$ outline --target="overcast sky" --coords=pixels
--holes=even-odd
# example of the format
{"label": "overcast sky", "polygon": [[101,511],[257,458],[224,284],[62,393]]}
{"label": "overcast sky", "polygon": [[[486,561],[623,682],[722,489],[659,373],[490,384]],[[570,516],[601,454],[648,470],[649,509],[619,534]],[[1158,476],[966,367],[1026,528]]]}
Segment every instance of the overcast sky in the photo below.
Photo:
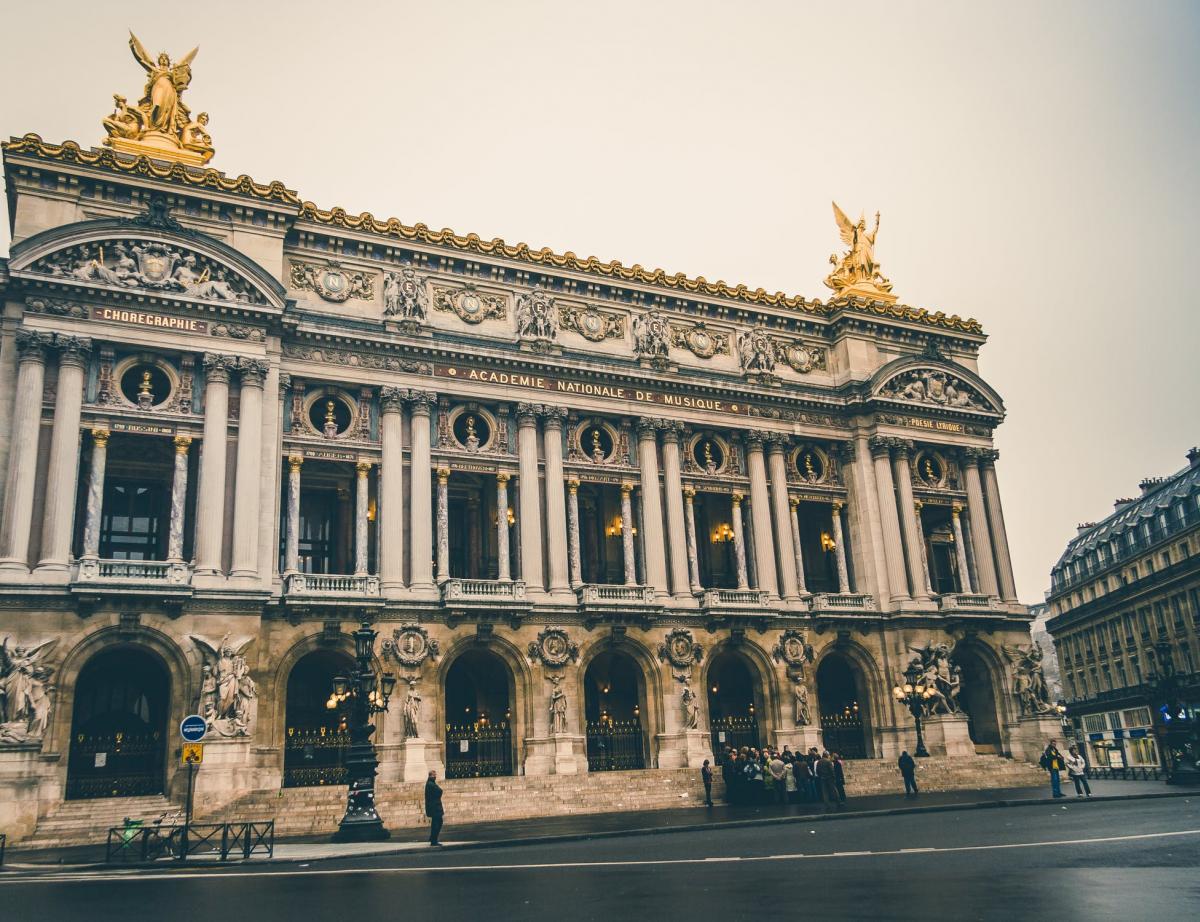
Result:
{"label": "overcast sky", "polygon": [[1006,400],[1009,418],[998,431],[999,471],[1020,596],[1040,601],[1050,568],[1080,521],[1101,518],[1145,476],[1175,472],[1200,436],[1196,406],[1200,300],[1193,231],[1200,208],[1200,6],[1193,3],[752,3],[386,2],[65,3],[41,0],[5,8],[6,51],[0,57],[0,133],[99,144],[114,92],[136,99],[144,78],[125,45],[131,27],[151,53],[181,54],[199,44],[187,101],[194,112],[209,111],[218,169],[285,183],[316,203],[653,267],[823,298],[828,254],[840,246],[828,204],[884,215],[876,253],[902,302],[980,319],[989,336],[980,369]]}

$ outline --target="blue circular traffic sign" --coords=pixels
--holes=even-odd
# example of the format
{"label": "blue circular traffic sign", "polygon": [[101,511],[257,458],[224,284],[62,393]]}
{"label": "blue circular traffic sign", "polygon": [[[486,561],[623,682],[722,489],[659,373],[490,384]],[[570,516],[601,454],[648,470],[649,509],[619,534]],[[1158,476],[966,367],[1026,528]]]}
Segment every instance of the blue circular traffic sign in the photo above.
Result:
{"label": "blue circular traffic sign", "polygon": [[194,714],[186,717],[180,722],[180,732],[182,739],[186,742],[193,743],[200,742],[205,737],[207,729],[207,724],[203,717]]}

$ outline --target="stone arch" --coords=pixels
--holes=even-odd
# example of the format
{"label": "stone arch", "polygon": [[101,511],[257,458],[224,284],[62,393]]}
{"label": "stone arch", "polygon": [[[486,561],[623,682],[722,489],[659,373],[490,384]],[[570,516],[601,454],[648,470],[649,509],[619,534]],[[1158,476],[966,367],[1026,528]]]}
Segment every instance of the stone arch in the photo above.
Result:
{"label": "stone arch", "polygon": [[[712,647],[702,665],[701,674],[704,692],[700,697],[708,718],[707,722],[713,735],[714,752],[720,748],[720,722],[752,715],[756,726],[749,735],[756,735],[757,741],[740,744],[761,746],[770,742],[772,733],[783,726],[780,720],[780,697],[773,681],[774,671],[768,654],[757,645],[744,640],[737,642],[726,640]],[[748,673],[753,710],[748,713],[738,710],[713,717],[714,696],[721,696],[720,674],[723,666],[731,661],[740,665]],[[736,732],[737,723],[726,729],[727,742],[738,742],[729,738],[728,734]],[[730,702],[736,708],[738,702]]]}
{"label": "stone arch", "polygon": [[[594,662],[608,654],[624,657],[635,671],[638,685],[635,694],[640,711],[639,718],[643,740],[646,768],[657,767],[660,735],[664,732],[663,693],[660,668],[651,651],[640,642],[627,636],[615,641],[611,636],[598,639],[586,647],[574,669],[578,680],[578,699],[575,708],[580,728],[588,737],[589,707],[589,675]],[[589,770],[596,770],[594,752],[589,759]],[[594,748],[590,739],[587,744]]]}
{"label": "stone arch", "polygon": [[991,414],[1003,416],[1005,412],[1004,404],[999,394],[977,374],[965,367],[947,359],[921,355],[910,355],[898,358],[886,364],[877,370],[868,383],[867,387],[870,398],[886,400],[899,399],[888,393],[881,393],[892,380],[911,372],[928,371],[958,379],[977,395],[978,401],[974,406],[962,407],[931,403],[918,403],[917,405],[944,409]]}
{"label": "stone arch", "polygon": [[969,721],[970,737],[978,750],[999,753],[1005,749],[1005,728],[1010,716],[1007,706],[1009,698],[1005,693],[1005,671],[1002,663],[994,650],[984,642],[969,638],[958,642],[954,647],[951,658],[954,665],[962,668],[962,688],[958,700]]}
{"label": "stone arch", "polygon": [[[843,757],[874,758],[878,750],[878,728],[884,724],[883,702],[880,692],[882,685],[876,663],[868,651],[851,640],[826,645],[813,664],[817,699],[817,722],[821,729],[825,748],[836,747]],[[845,722],[838,720],[838,715],[845,715]]]}

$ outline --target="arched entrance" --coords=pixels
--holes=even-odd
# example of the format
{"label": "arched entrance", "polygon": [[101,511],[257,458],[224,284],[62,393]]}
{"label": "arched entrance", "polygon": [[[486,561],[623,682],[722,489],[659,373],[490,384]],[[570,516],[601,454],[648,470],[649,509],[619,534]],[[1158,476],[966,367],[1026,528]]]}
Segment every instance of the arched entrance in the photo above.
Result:
{"label": "arched entrance", "polygon": [[864,720],[867,704],[860,672],[845,655],[832,652],[822,660],[817,671],[817,691],[823,740],[826,751],[839,753],[844,759],[860,759],[868,757]]}
{"label": "arched entrance", "polygon": [[153,795],[163,793],[165,780],[167,724],[170,696],[170,680],[166,668],[156,656],[142,649],[127,647],[98,653],[82,669],[77,680],[73,708],[66,795],[67,799]]}
{"label": "arched entrance", "polygon": [[618,651],[603,651],[589,664],[584,676],[584,689],[588,766],[590,771],[643,769],[646,765],[646,748],[642,720],[642,703],[645,699],[643,675],[634,659],[626,653]]}
{"label": "arched entrance", "polygon": [[349,746],[348,709],[346,704],[333,701],[333,680],[336,675],[348,675],[355,665],[348,655],[334,650],[319,650],[308,654],[295,663],[288,677],[286,696],[283,787],[296,787],[346,784],[345,754]]}
{"label": "arched entrance", "polygon": [[959,703],[968,717],[968,727],[971,740],[979,753],[998,753],[1001,748],[1001,736],[991,672],[982,656],[969,647],[955,649],[952,662],[963,671]]}
{"label": "arched entrance", "polygon": [[445,683],[446,731],[446,778],[454,778],[513,775],[512,726],[512,674],[501,657],[487,649],[469,649],[456,658],[447,671]]}
{"label": "arched entrance", "polygon": [[714,753],[722,753],[728,745],[738,749],[744,746],[757,748],[761,746],[758,723],[758,715],[761,709],[753,671],[744,658],[733,651],[724,650],[713,658],[707,673],[710,728]]}

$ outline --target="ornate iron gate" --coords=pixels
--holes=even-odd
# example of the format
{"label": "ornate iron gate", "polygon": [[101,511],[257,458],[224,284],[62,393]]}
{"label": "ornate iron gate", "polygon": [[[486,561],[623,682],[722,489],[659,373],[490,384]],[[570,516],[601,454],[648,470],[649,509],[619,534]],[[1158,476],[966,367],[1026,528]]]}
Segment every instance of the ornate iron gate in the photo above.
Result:
{"label": "ornate iron gate", "polygon": [[760,748],[760,740],[756,718],[748,716],[731,716],[712,720],[710,726],[713,750],[717,754],[718,762],[727,745],[739,750],[742,746]]}
{"label": "ornate iron gate", "polygon": [[848,715],[844,713],[830,715],[821,714],[821,726],[824,748],[832,753],[836,752],[844,759],[862,759],[867,758],[864,729],[861,717],[856,711]]}
{"label": "ornate iron gate", "polygon": [[446,775],[447,779],[504,776],[513,774],[511,732],[508,723],[500,723],[493,725],[446,725]]}
{"label": "ornate iron gate", "polygon": [[165,744],[162,733],[131,733],[118,731],[105,734],[76,733],[71,740],[69,776],[66,795],[68,799],[137,796],[160,794],[164,789]]}
{"label": "ornate iron gate", "polygon": [[634,770],[645,768],[645,745],[640,720],[614,721],[605,719],[587,722],[587,754],[589,771]]}
{"label": "ornate iron gate", "polygon": [[347,783],[344,761],[350,742],[349,731],[320,726],[316,727],[288,727],[285,743],[284,787],[343,785]]}

